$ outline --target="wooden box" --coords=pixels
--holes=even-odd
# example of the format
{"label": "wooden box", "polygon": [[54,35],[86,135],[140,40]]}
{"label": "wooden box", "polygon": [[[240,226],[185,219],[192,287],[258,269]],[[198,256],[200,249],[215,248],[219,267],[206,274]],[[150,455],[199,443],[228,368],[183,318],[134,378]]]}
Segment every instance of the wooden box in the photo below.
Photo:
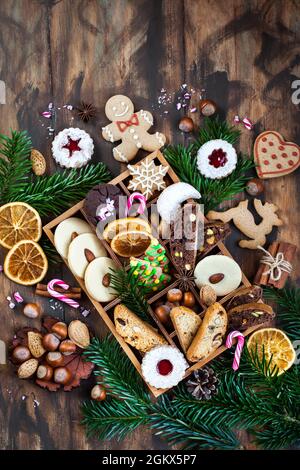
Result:
{"label": "wooden box", "polygon": [[[85,292],[100,315],[138,371],[141,375],[141,363],[142,357],[140,353],[125,342],[121,336],[116,332],[115,326],[113,320],[113,312],[114,308],[121,300],[117,298],[107,304],[102,304],[96,301],[88,295],[83,280],[75,276],[78,283]],[[165,296],[167,291],[171,288],[177,286],[179,281],[177,280],[170,284],[163,290],[148,298],[149,306],[149,314],[153,319],[160,331],[167,340],[170,345],[174,345],[180,348],[179,342],[176,339],[176,335],[175,331],[167,331],[155,315],[152,306],[156,302],[161,298]],[[54,234],[56,226],[64,220],[72,216],[76,216],[84,218],[89,223],[90,223],[84,211],[83,206],[84,201],[81,201],[43,227],[45,232],[54,245]],[[201,361],[190,366],[186,372],[186,376],[190,375],[192,371],[200,368],[224,352],[227,346],[222,345],[213,353]],[[128,169],[109,183],[118,186],[128,195],[130,194],[125,183],[128,183],[129,173]],[[124,265],[124,259],[120,259],[112,250],[109,245],[103,240],[99,240],[103,244],[110,257],[115,261],[116,265],[120,267]],[[231,257],[231,255],[222,242],[220,242],[212,248],[214,254],[222,254]],[[154,159],[157,164],[169,165],[161,153],[158,151],[148,155],[148,158]],[[178,177],[170,167],[165,178],[168,185],[179,181]],[[200,311],[199,315],[203,316],[205,312],[205,306],[201,304],[198,290],[194,289],[193,291],[199,305]],[[157,389],[152,387],[147,384],[154,396],[157,397],[166,391],[166,389]],[[217,299],[222,305],[237,292],[236,290],[225,297]],[[252,285],[243,273],[241,287],[239,288]],[[243,333],[246,336],[259,327],[257,326],[250,328]],[[158,193],[148,201],[147,207],[157,199]],[[159,240],[167,248],[167,243]],[[94,231],[95,227],[90,224]]]}

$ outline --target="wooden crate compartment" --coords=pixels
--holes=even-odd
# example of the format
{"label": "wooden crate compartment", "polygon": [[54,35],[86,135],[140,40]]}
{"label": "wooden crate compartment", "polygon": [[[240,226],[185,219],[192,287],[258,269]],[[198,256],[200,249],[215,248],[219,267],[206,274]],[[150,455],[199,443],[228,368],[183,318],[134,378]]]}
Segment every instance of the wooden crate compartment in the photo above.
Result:
{"label": "wooden crate compartment", "polygon": [[[118,298],[105,304],[101,304],[89,296],[86,290],[83,279],[74,276],[82,289],[88,297],[109,329],[113,334],[139,373],[141,374],[141,365],[142,355],[125,342],[122,337],[117,334],[113,319],[113,309],[121,301]],[[169,289],[178,285],[179,280],[173,280],[170,284],[161,291],[154,294],[150,294],[148,299],[149,305],[149,316],[156,327],[167,340],[169,344],[174,345],[180,348],[175,331],[169,331],[164,327],[156,316],[153,310],[154,304],[164,297]],[[54,234],[56,226],[64,220],[72,216],[78,216],[85,219],[95,232],[97,228],[92,224],[83,208],[84,200],[80,202],[43,227],[44,231],[54,245]],[[202,367],[221,354],[225,351],[226,347],[223,345],[203,360],[191,365],[186,372],[185,378],[193,371]],[[130,194],[127,188],[129,180],[129,171],[127,170],[121,174],[109,183],[120,187],[126,195]],[[111,257],[118,267],[124,266],[124,260],[127,265],[126,269],[129,269],[128,260],[117,256],[105,240],[99,239],[105,248],[109,257]],[[221,254],[227,256],[232,257],[222,241],[211,247],[209,254]],[[241,287],[223,298],[218,298],[218,301],[223,304],[227,302],[240,288],[250,286],[251,284],[243,273]],[[158,151],[151,154],[146,158],[155,159],[156,164],[169,165],[161,153]],[[180,181],[173,170],[169,168],[167,175],[165,179],[169,185]],[[203,316],[205,313],[205,307],[200,301],[198,288],[194,287],[193,292],[199,305],[199,315]],[[169,255],[169,251],[168,240],[163,240],[159,239],[160,243],[166,248],[168,256],[170,260],[171,273],[177,271]],[[147,384],[152,393],[156,398],[167,390],[161,389],[155,389]],[[148,208],[156,201],[159,194],[157,192],[147,203]],[[246,336],[262,325],[258,325],[250,328],[243,333]],[[200,255],[199,259],[204,256]],[[66,260],[63,261],[68,264]]]}

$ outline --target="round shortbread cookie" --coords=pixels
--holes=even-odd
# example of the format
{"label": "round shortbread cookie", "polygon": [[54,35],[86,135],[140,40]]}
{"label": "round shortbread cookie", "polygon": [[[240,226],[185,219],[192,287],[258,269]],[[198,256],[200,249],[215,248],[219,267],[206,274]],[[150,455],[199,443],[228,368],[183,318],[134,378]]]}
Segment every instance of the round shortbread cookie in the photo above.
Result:
{"label": "round shortbread cookie", "polygon": [[109,287],[109,283],[111,271],[111,269],[116,269],[116,266],[112,259],[105,257],[100,257],[91,262],[86,269],[84,278],[85,284],[87,290],[89,295],[95,300],[101,302],[108,302],[114,299],[116,295],[112,293],[112,289]]}
{"label": "round shortbread cookie", "polygon": [[86,269],[90,261],[89,258],[93,258],[105,257],[107,254],[105,249],[98,238],[94,233],[86,233],[79,235],[70,243],[68,253],[68,263],[71,270],[74,274],[81,278],[83,278]]}
{"label": "round shortbread cookie", "polygon": [[74,217],[70,217],[62,222],[58,225],[55,231],[54,238],[54,243],[56,248],[58,252],[65,260],[68,256],[68,252],[69,246],[72,240],[72,234],[74,233],[78,235],[85,233],[92,233],[92,229],[87,222],[81,219]]}
{"label": "round shortbread cookie", "polygon": [[[205,285],[211,286],[215,291],[217,296],[225,296],[239,287],[242,279],[242,272],[238,264],[233,259],[223,255],[212,255],[206,257],[198,262],[194,272],[196,285],[200,288]],[[216,282],[219,277],[219,282]]]}

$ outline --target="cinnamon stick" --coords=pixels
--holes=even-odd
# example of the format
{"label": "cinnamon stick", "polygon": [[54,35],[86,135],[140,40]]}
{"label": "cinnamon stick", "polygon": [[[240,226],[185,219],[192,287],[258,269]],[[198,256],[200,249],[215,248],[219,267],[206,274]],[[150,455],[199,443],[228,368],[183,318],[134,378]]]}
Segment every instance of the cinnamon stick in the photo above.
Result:
{"label": "cinnamon stick", "polygon": [[[260,263],[257,273],[254,279],[254,284],[261,285],[268,285],[269,278],[269,274],[264,274],[268,271],[269,267],[267,265]],[[267,250],[272,256],[276,256],[279,244],[278,242],[274,242],[272,243],[271,243]],[[263,257],[263,252],[262,255]]]}
{"label": "cinnamon stick", "polygon": [[[80,287],[71,287],[67,290],[65,290],[59,287],[56,287],[55,290],[60,293],[63,293],[67,298],[76,299],[80,299],[81,297],[81,292],[82,292]],[[49,293],[47,289],[47,285],[46,285],[39,283],[36,287],[35,294],[43,297],[50,298],[52,297]]]}
{"label": "cinnamon stick", "polygon": [[[277,252],[276,254],[280,252],[284,254],[283,255],[286,262],[287,261],[292,264],[293,261],[296,253],[297,248],[296,245],[290,243],[284,242],[280,242],[278,248]],[[283,288],[289,275],[289,273],[285,271],[282,271],[281,278],[277,281],[273,281],[270,279],[268,283],[269,285],[273,285],[275,287],[279,289]]]}

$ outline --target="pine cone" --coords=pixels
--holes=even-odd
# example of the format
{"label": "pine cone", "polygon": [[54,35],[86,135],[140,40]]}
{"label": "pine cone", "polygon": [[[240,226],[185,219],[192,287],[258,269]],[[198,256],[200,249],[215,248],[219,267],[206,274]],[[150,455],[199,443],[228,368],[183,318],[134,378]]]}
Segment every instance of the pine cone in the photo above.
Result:
{"label": "pine cone", "polygon": [[217,393],[219,381],[213,369],[207,366],[205,366],[198,370],[194,371],[190,378],[186,381],[187,390],[193,397],[199,400],[209,400],[213,395]]}

